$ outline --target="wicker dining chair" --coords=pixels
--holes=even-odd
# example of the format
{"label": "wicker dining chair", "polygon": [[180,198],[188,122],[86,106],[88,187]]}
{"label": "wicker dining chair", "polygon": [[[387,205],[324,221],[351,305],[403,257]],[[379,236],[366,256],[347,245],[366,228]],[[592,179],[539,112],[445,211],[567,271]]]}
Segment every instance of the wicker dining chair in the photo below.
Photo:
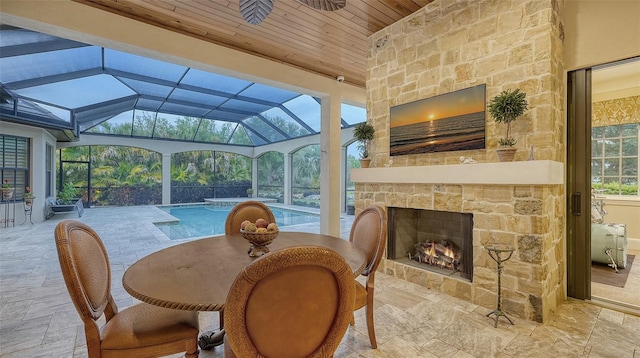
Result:
{"label": "wicker dining chair", "polygon": [[[111,273],[108,255],[104,245],[97,233],[87,225],[75,220],[62,220],[55,228],[55,239],[60,265],[66,286],[73,302],[84,324],[88,354],[90,358],[156,357],[185,352],[187,358],[197,358],[199,354],[197,343],[199,330],[197,312],[167,309],[143,303],[137,304],[120,311],[111,294]],[[105,316],[105,323],[100,328],[96,321]]]}
{"label": "wicker dining chair", "polygon": [[243,221],[248,220],[254,223],[259,218],[265,219],[269,223],[273,223],[276,221],[273,213],[269,207],[260,201],[248,200],[237,204],[229,213],[226,219],[225,226],[225,234],[235,234],[240,233],[240,226]]}
{"label": "wicker dining chair", "polygon": [[[374,288],[375,274],[386,246],[387,238],[387,216],[384,208],[377,205],[373,205],[366,208],[356,216],[351,228],[350,237],[350,241],[362,249],[366,252],[367,263],[361,274],[366,277],[364,287],[360,282],[356,281],[356,297],[354,311],[366,306],[366,320],[369,338],[372,348],[377,348],[374,323]],[[351,324],[355,324],[353,317]]]}
{"label": "wicker dining chair", "polygon": [[225,357],[274,357],[283,358],[306,357],[331,358],[339,345],[349,325],[352,316],[355,296],[355,288],[352,270],[343,257],[330,249],[314,246],[298,246],[278,250],[257,259],[249,265],[238,275],[229,292],[225,306],[225,326],[226,332],[224,350]]}

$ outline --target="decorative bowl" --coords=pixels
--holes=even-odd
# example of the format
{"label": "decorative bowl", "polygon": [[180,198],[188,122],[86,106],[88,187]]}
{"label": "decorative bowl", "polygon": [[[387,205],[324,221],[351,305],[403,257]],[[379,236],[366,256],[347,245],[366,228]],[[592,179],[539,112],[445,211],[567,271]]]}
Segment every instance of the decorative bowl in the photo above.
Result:
{"label": "decorative bowl", "polygon": [[276,238],[280,231],[270,231],[261,233],[257,232],[251,232],[245,231],[241,229],[240,232],[243,238],[252,244],[252,245],[249,251],[249,256],[254,257],[260,256],[265,253],[269,253],[268,245]]}

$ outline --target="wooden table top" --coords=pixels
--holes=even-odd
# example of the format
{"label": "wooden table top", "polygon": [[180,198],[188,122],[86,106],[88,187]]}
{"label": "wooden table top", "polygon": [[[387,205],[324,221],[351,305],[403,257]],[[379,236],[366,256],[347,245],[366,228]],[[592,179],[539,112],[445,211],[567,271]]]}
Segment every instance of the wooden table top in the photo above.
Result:
{"label": "wooden table top", "polygon": [[[123,277],[123,285],[129,294],[146,303],[168,308],[202,311],[220,311],[223,307],[229,290],[239,272],[256,259],[247,254],[251,244],[238,235],[224,235],[187,242],[155,252],[137,261],[127,269]],[[360,274],[365,265],[365,253],[349,241],[326,235],[319,234],[281,231],[278,236],[269,246],[270,252],[286,247],[305,245],[322,246],[333,250],[343,256],[354,272],[354,277]]]}

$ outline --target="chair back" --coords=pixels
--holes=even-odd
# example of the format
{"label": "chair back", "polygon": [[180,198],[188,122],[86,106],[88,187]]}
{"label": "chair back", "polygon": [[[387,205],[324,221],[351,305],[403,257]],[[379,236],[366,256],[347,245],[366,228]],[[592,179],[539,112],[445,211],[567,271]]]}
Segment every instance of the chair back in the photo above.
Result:
{"label": "chair back", "polygon": [[86,326],[89,320],[94,322],[101,317],[110,302],[112,306],[108,308],[117,310],[110,293],[111,281],[111,273],[107,252],[98,234],[90,227],[76,220],[62,220],[55,228],[55,241],[60,265],[66,286],[73,302]]}
{"label": "chair back", "polygon": [[264,219],[269,223],[275,222],[275,216],[269,207],[260,201],[249,200],[244,202],[238,203],[230,212],[227,217],[225,224],[225,234],[233,234],[240,233],[240,226],[243,221],[248,220],[255,223],[256,220],[260,218]]}
{"label": "chair back", "polygon": [[229,292],[225,306],[225,322],[226,338],[234,355],[238,357],[331,357],[343,338],[352,316],[355,296],[355,290],[353,274],[349,266],[341,256],[330,249],[313,246],[297,246],[276,251],[261,257],[248,266],[238,275]]}
{"label": "chair back", "polygon": [[385,209],[378,205],[373,205],[366,208],[356,216],[352,225],[350,236],[350,241],[365,251],[367,259],[367,263],[361,275],[367,276],[376,270],[379,264],[386,245],[388,233],[387,232],[387,217]]}

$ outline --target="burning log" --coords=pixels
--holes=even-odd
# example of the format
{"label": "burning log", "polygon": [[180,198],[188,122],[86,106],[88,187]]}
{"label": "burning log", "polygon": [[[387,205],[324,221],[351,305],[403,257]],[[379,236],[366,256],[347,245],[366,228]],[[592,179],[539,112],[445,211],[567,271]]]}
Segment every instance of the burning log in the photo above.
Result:
{"label": "burning log", "polygon": [[444,255],[448,252],[450,251],[449,248],[439,243],[435,244],[434,244],[433,248],[435,249],[436,254],[440,255]]}
{"label": "burning log", "polygon": [[443,255],[438,258],[443,262],[448,265],[452,265],[454,263],[454,259],[448,256],[444,255]]}
{"label": "burning log", "polygon": [[414,255],[409,254],[409,259],[433,266],[450,269],[457,272],[460,268],[460,262],[462,254],[461,250],[453,243],[447,240],[443,240],[438,242],[429,240],[431,241],[420,242],[414,245]]}

